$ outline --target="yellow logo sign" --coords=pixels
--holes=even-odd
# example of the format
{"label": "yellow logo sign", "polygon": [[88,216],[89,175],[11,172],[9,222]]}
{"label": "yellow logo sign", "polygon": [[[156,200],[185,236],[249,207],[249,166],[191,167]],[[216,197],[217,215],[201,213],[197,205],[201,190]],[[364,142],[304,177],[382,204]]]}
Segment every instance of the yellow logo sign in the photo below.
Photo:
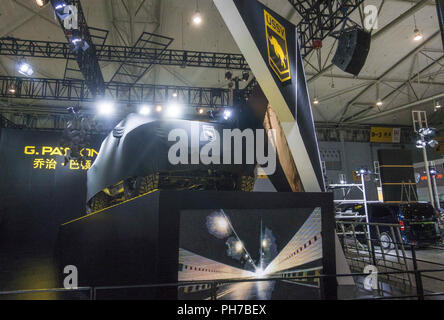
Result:
{"label": "yellow logo sign", "polygon": [[290,69],[290,65],[288,57],[288,50],[286,38],[286,32],[284,27],[264,9],[265,26],[266,30],[267,46],[268,52],[269,64],[279,78],[282,83],[290,79],[291,79]]}

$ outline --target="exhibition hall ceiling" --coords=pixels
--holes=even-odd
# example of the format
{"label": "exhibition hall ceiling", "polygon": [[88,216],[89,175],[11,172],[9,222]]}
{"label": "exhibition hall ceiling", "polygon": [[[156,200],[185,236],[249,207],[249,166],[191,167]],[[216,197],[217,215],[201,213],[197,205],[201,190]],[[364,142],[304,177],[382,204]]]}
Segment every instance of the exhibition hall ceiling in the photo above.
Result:
{"label": "exhibition hall ceiling", "polygon": [[[364,6],[373,5],[379,9],[378,27],[372,33],[372,41],[367,61],[357,78],[334,67],[329,67],[338,42],[332,37],[327,37],[323,42],[322,49],[313,51],[305,59],[305,70],[309,84],[311,99],[317,98],[319,104],[313,104],[314,121],[332,123],[347,122],[409,125],[411,121],[411,109],[424,109],[432,116],[439,98],[420,103],[426,98],[441,94],[444,86],[444,56],[434,1],[364,0]],[[132,46],[143,32],[157,33],[174,39],[169,48],[177,49],[231,53],[240,53],[238,48],[212,0],[81,0],[83,9],[89,26],[109,30],[106,44],[113,45]],[[65,42],[65,37],[49,5],[39,9],[32,0],[1,0],[0,5],[0,37],[10,36],[21,39],[58,41]],[[228,83],[224,75],[227,70],[204,68],[155,65],[138,83],[199,87],[227,88]],[[60,59],[28,58],[35,71],[34,77],[45,78],[63,78],[67,61]],[[28,111],[43,106],[47,108],[64,106],[68,104],[57,101],[41,101],[10,99],[0,99],[0,111],[4,112],[14,105]],[[260,0],[265,4],[295,24],[301,19],[288,0]],[[0,76],[17,76],[16,67],[19,57],[0,56]],[[100,62],[105,81],[109,81],[120,65],[112,62]],[[193,25],[192,18],[197,6],[204,20],[199,26]],[[351,16],[353,21],[362,24],[359,10],[355,10]],[[422,33],[423,38],[417,41],[413,40],[415,27]],[[408,105],[414,106],[390,113],[384,111]],[[375,106],[378,99],[382,100],[382,106]],[[232,70],[234,75],[241,75],[240,71]]]}

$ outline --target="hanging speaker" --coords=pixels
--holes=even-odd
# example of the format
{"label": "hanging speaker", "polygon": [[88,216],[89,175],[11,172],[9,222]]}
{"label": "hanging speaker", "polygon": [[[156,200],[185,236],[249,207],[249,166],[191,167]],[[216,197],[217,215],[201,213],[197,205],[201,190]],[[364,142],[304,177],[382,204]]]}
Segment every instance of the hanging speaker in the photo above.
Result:
{"label": "hanging speaker", "polygon": [[365,63],[370,48],[371,34],[361,29],[355,27],[344,31],[343,31],[339,37],[337,50],[332,60],[332,63],[344,71],[354,75],[358,75]]}

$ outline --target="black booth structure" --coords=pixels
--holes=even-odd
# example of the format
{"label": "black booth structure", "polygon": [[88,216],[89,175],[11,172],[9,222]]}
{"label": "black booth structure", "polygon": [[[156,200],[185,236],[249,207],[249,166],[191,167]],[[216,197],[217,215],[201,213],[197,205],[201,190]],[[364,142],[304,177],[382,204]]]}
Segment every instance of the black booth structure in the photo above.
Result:
{"label": "black booth structure", "polygon": [[[98,290],[96,299],[206,299],[209,294],[209,282],[218,280],[217,299],[336,299],[336,279],[332,277],[305,283],[284,279],[290,275],[335,274],[334,215],[332,193],[285,193],[198,191],[161,191],[149,193],[111,207],[65,223],[60,227],[56,252],[59,275],[63,275],[63,266],[72,265],[77,266],[79,286],[128,286],[180,283],[180,288],[175,286],[154,288],[126,288]],[[279,281],[261,281],[271,277],[280,278]],[[245,282],[231,282],[234,280],[245,280]]]}

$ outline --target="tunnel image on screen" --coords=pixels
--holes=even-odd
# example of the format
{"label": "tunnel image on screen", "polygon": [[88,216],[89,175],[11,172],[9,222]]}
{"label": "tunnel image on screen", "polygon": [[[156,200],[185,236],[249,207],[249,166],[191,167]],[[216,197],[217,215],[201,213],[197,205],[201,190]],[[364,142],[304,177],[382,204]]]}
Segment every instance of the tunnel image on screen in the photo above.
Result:
{"label": "tunnel image on screen", "polygon": [[[292,208],[290,209],[243,209],[185,210],[181,212],[178,276],[178,281],[184,284],[178,290],[178,298],[183,300],[198,299],[243,300],[302,299],[317,299],[321,297],[319,279],[292,279],[289,277],[315,276],[322,273],[321,208]],[[216,286],[204,282],[218,280]],[[243,283],[232,280],[245,280]],[[261,281],[268,278],[273,280]]]}

